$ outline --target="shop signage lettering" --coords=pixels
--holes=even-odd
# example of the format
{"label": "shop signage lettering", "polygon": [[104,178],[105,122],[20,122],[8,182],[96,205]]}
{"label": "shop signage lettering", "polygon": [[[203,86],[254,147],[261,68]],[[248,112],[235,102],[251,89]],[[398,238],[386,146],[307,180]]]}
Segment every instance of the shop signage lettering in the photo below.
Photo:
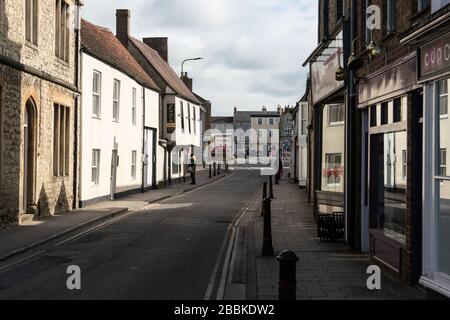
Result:
{"label": "shop signage lettering", "polygon": [[421,79],[427,76],[431,76],[443,71],[450,70],[450,34],[448,34],[443,37],[436,40],[430,44],[424,46],[420,48],[420,56],[421,64],[420,77]]}
{"label": "shop signage lettering", "polygon": [[168,104],[167,107],[167,122],[170,123],[175,123],[175,104]]}

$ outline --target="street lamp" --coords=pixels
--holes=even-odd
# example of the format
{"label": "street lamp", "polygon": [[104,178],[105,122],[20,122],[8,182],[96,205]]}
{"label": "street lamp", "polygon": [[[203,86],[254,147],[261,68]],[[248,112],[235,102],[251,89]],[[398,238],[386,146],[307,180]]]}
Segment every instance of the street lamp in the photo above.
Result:
{"label": "street lamp", "polygon": [[183,77],[184,73],[184,63],[190,61],[194,61],[203,60],[203,58],[202,57],[198,57],[196,58],[192,58],[186,59],[182,62],[181,69],[181,77]]}

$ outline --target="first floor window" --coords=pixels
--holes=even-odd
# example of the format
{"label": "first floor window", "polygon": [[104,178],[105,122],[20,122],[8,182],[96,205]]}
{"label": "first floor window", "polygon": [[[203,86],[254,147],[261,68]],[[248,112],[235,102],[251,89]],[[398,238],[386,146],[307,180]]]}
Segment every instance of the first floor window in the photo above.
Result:
{"label": "first floor window", "polygon": [[180,108],[181,114],[180,112],[181,120],[181,126],[183,132],[185,129],[185,125],[184,112],[184,108],[183,103],[184,102],[180,101]]}
{"label": "first floor window", "polygon": [[101,73],[97,71],[94,71],[93,76],[93,108],[92,113],[94,118],[100,118],[101,116]]}
{"label": "first floor window", "polygon": [[263,122],[262,118],[258,118],[258,125],[262,125],[262,121]]}
{"label": "first floor window", "polygon": [[113,94],[113,121],[118,122],[119,122],[119,116],[120,110],[119,112],[120,106],[120,81],[116,79],[114,79]]}
{"label": "first floor window", "polygon": [[136,126],[137,120],[136,112],[137,102],[137,92],[136,88],[133,88],[132,93],[132,123],[135,127]]}
{"label": "first floor window", "polygon": [[92,155],[91,174],[91,181],[93,185],[98,185],[99,183],[100,160],[100,150],[98,149],[93,149],[92,151]]}
{"label": "first floor window", "polygon": [[448,97],[448,81],[447,79],[439,82],[439,114],[442,118],[448,115],[448,106],[449,102]]}
{"label": "first floor window", "polygon": [[31,43],[34,44],[38,44],[37,37],[38,39],[38,0],[26,0],[25,3],[25,26],[26,40]]}
{"label": "first floor window", "polygon": [[344,105],[329,105],[328,108],[328,124],[331,125],[336,125],[343,124],[344,122]]}
{"label": "first floor window", "polygon": [[69,171],[70,169],[69,165],[70,143],[70,108],[55,103],[54,108],[54,123],[53,146],[53,170],[55,176],[65,176],[69,175]]}
{"label": "first floor window", "polygon": [[136,180],[136,174],[137,156],[137,151],[132,150],[131,165],[131,176],[133,180]]}
{"label": "first floor window", "polygon": [[56,0],[55,5],[55,55],[61,59],[68,62],[69,60],[70,36],[70,27],[71,23],[70,16],[70,7],[68,3],[63,0]]}
{"label": "first floor window", "polygon": [[447,162],[446,159],[447,153],[447,149],[440,149],[439,164],[439,175],[442,177],[446,177],[447,175],[446,166]]}

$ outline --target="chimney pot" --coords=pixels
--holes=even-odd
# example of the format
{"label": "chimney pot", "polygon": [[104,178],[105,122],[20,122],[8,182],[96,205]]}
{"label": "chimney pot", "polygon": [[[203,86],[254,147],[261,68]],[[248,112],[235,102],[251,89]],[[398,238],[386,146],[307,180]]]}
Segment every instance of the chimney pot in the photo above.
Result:
{"label": "chimney pot", "polygon": [[168,38],[166,37],[146,37],[148,38],[143,38],[143,42],[148,46],[157,51],[161,58],[167,62],[168,62]]}
{"label": "chimney pot", "polygon": [[121,43],[125,46],[128,47],[128,41],[130,33],[130,16],[131,18],[130,10],[126,9],[118,9],[116,12],[116,36]]}

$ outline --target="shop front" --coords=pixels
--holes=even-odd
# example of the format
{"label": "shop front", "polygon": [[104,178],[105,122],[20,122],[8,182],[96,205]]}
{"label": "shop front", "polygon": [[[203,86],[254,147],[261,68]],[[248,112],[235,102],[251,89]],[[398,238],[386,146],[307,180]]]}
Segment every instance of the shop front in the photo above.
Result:
{"label": "shop front", "polygon": [[415,30],[415,36],[406,38],[405,42],[417,47],[418,62],[419,70],[418,75],[419,81],[424,87],[424,140],[423,159],[424,163],[423,210],[423,225],[422,229],[423,249],[422,274],[420,283],[428,288],[446,296],[450,298],[450,171],[448,167],[448,153],[450,149],[450,123],[448,112],[450,105],[449,98],[450,76],[450,13],[450,7],[446,6],[433,20],[439,19],[443,22],[430,27],[431,21],[423,23],[422,29]]}
{"label": "shop front", "polygon": [[320,48],[309,58],[311,78],[311,98],[314,111],[313,116],[314,163],[312,163],[314,175],[314,199],[315,216],[344,213],[344,197],[345,183],[344,179],[345,161],[345,82],[336,80],[336,70],[343,65],[343,30],[338,30],[328,43]]}
{"label": "shop front", "polygon": [[421,173],[420,151],[422,131],[421,118],[422,100],[421,89],[416,80],[416,56],[414,54],[403,57],[396,62],[366,77],[358,86],[358,106],[361,110],[362,118],[362,178],[361,226],[363,251],[369,251],[372,259],[407,282],[413,282],[414,274],[418,272],[415,263],[420,260],[420,247],[417,241],[420,230],[416,224],[420,219],[419,200],[421,184],[419,180]]}

